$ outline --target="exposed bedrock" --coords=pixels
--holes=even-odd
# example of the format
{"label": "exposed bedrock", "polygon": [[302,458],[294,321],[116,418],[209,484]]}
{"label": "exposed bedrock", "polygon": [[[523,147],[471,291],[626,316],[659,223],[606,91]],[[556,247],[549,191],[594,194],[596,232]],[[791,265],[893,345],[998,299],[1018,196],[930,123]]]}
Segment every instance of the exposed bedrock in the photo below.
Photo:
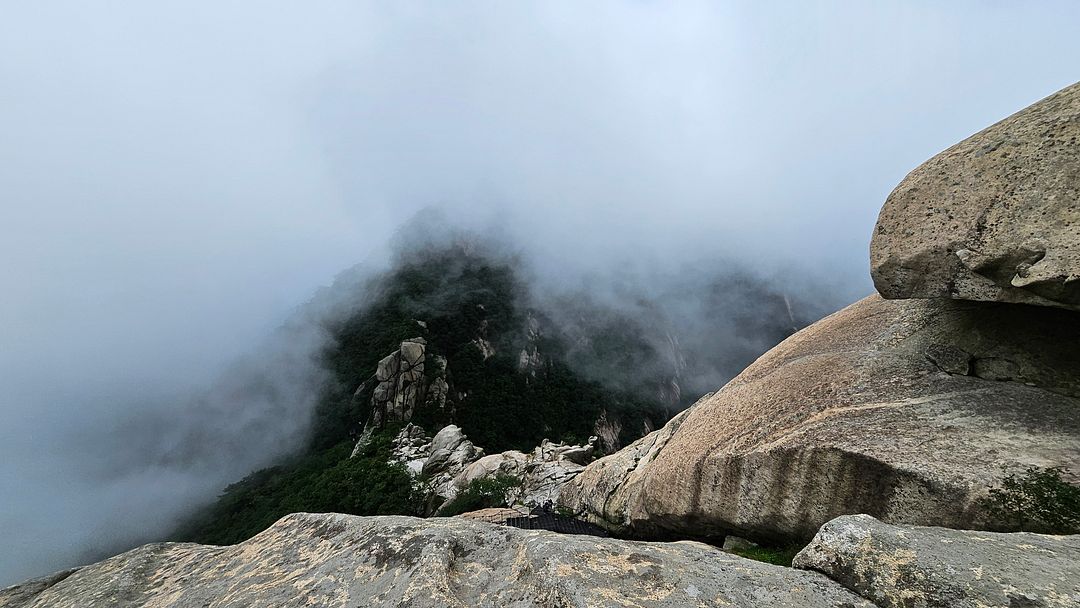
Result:
{"label": "exposed bedrock", "polygon": [[951,298],[1026,303],[1080,309],[1080,82],[1064,89],[949,148],[916,168],[892,191],[880,213],[871,244],[872,277],[879,292],[887,298]]}
{"label": "exposed bedrock", "polygon": [[1080,605],[1080,536],[1054,536],[1026,533],[1004,534],[885,524],[865,515],[842,517],[827,523],[808,546],[795,557],[794,567],[819,571],[882,608],[982,608],[994,606],[1017,608],[1074,608]]}
{"label": "exposed bedrock", "polygon": [[191,607],[258,606],[295,607],[492,608],[629,606],[667,608],[710,606],[840,608],[874,608],[871,604],[820,574],[754,562],[699,543],[646,543],[513,528],[459,518],[364,517],[304,513],[287,516],[262,533],[236,546],[218,547],[187,544],[151,544],[75,571],[0,591],[0,608],[80,608],[91,606],[126,608],[161,606]]}
{"label": "exposed bedrock", "polygon": [[617,531],[649,537],[715,538],[731,533],[756,539],[810,538],[822,524],[842,514],[867,513],[885,521],[962,528],[995,525],[977,502],[1004,474],[1030,466],[1080,468],[1080,318],[1071,311],[1008,304],[946,300],[883,300],[875,294],[795,334],[771,350],[715,394],[706,397],[659,430],[615,454],[592,463],[563,489],[561,504]]}

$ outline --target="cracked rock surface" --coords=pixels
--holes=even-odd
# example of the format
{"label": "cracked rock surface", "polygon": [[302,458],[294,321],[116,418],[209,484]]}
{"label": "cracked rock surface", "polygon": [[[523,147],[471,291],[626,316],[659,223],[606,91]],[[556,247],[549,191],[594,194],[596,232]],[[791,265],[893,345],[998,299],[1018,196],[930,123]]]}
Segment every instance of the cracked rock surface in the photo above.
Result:
{"label": "cracked rock surface", "polygon": [[660,430],[618,452],[591,464],[562,490],[562,505],[618,531],[649,537],[717,538],[730,533],[758,540],[812,537],[821,525],[840,515],[865,512],[888,522],[965,528],[995,525],[976,503],[1004,474],[1035,466],[1080,469],[1080,318],[1071,311],[1020,305],[952,300],[884,300],[875,294],[795,334],[756,361],[717,393],[705,398]]}
{"label": "cracked rock surface", "polygon": [[889,196],[879,215],[871,246],[871,273],[878,291],[887,298],[950,298],[1035,304],[1080,310],[1080,82],[1060,91],[949,148],[912,171]]}
{"label": "cracked rock surface", "polygon": [[645,543],[513,528],[456,518],[362,517],[334,514],[293,514],[242,544],[224,547],[183,544],[151,544],[48,581],[0,590],[0,608],[172,607],[218,608],[248,606],[300,607],[507,608],[563,608],[621,606],[680,608],[705,606],[873,608],[871,604],[822,575],[747,560],[698,543]]}
{"label": "cracked rock surface", "polygon": [[887,525],[865,514],[841,517],[826,524],[809,545],[796,556],[793,566],[821,572],[882,608],[922,608],[927,607],[980,608],[985,607],[1074,608],[1080,605],[1080,536],[1053,536],[1025,533],[1004,534],[936,528]]}

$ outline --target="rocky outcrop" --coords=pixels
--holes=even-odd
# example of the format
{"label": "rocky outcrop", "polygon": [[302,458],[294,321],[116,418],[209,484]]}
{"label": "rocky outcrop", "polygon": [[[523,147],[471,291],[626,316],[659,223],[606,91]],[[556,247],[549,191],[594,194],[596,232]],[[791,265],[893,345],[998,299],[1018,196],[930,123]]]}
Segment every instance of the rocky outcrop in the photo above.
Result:
{"label": "rocky outcrop", "polygon": [[369,441],[373,432],[390,422],[409,422],[418,408],[423,407],[433,411],[447,411],[447,400],[450,388],[447,378],[447,361],[443,356],[429,354],[426,340],[420,336],[401,342],[398,349],[380,360],[375,374],[356,389],[353,396],[354,401],[368,400],[369,413],[363,423],[363,431],[351,454],[355,457]]}
{"label": "rocky outcrop", "polygon": [[557,502],[562,487],[577,475],[593,457],[597,442],[594,436],[586,445],[568,445],[545,440],[532,452],[528,454],[513,450],[491,455],[484,455],[484,450],[474,445],[456,425],[447,425],[432,438],[428,438],[421,427],[409,423],[392,441],[391,461],[403,463],[410,473],[423,481],[424,487],[441,502],[450,500],[475,480],[505,474],[519,478],[522,484],[512,492],[509,498],[512,504],[531,507]]}
{"label": "rocky outcrop", "polygon": [[457,490],[454,481],[469,465],[484,456],[484,451],[473,444],[457,425],[448,425],[439,431],[434,438],[428,438],[421,427],[408,423],[392,441],[391,461],[402,463],[413,476],[422,477],[429,492],[443,500],[448,500],[456,496]]}
{"label": "rocky outcrop", "polygon": [[378,427],[388,421],[406,421],[410,419],[416,407],[423,399],[423,388],[426,342],[422,337],[401,342],[399,349],[379,362],[375,378],[376,384],[371,397],[372,409],[371,426]]}
{"label": "rocky outcrop", "polygon": [[562,504],[608,526],[647,536],[717,537],[733,533],[753,539],[811,537],[823,523],[841,514],[867,513],[890,522],[963,528],[993,524],[976,502],[1002,475],[1002,465],[1018,471],[1027,466],[1079,468],[1080,449],[1080,316],[1070,311],[1007,304],[936,300],[887,301],[873,295],[803,330],[770,351],[714,395],[703,400],[657,432],[618,453],[593,463],[563,490]]}
{"label": "rocky outcrop", "polygon": [[62,581],[80,569],[73,568],[54,573],[43,577],[32,579],[16,585],[0,589],[0,608],[18,608],[30,605],[36,601],[38,595]]}
{"label": "rocky outcrop", "polygon": [[888,298],[950,298],[1015,302],[1080,309],[1080,101],[1080,82],[1066,88],[942,152],[911,172],[892,193],[881,210],[871,247],[872,276],[879,293]]}
{"label": "rocky outcrop", "polygon": [[621,422],[617,419],[609,417],[607,411],[603,410],[598,418],[594,423],[593,432],[599,439],[601,449],[606,453],[611,453],[619,449],[620,443],[619,437],[622,431],[622,427]]}
{"label": "rocky outcrop", "polygon": [[530,455],[514,450],[482,458],[471,464],[453,481],[458,489],[463,489],[474,480],[504,474],[520,478],[522,484],[507,497],[513,505],[532,507],[558,503],[564,486],[584,469],[586,464],[592,460],[598,438],[592,437],[586,445],[568,445],[544,440]]}
{"label": "rocky outcrop", "polygon": [[529,516],[529,512],[524,510],[502,507],[497,507],[493,508],[487,508],[468,512],[455,516],[470,520],[494,524],[504,524],[509,519]]}
{"label": "rocky outcrop", "polygon": [[181,544],[148,545],[79,570],[48,585],[24,594],[19,586],[0,591],[0,606],[7,608],[81,608],[89,606],[124,608],[159,606],[348,606],[420,608],[553,607],[635,606],[675,608],[708,605],[773,608],[778,606],[872,608],[871,604],[815,572],[800,571],[746,560],[697,543],[653,544],[497,526],[458,518],[361,517],[333,514],[293,514],[243,544],[221,547]]}
{"label": "rocky outcrop", "polygon": [[431,438],[427,437],[424,429],[411,423],[407,423],[392,441],[391,461],[402,463],[412,475],[420,475],[431,453]]}
{"label": "rocky outcrop", "polygon": [[420,336],[401,342],[398,349],[380,360],[375,374],[356,389],[353,396],[354,401],[368,399],[369,413],[363,424],[363,433],[353,452],[355,456],[368,441],[373,430],[382,428],[387,422],[409,422],[418,408],[422,406],[438,410],[446,410],[449,387],[447,379],[447,362],[444,357],[428,354],[426,340]]}
{"label": "rocky outcrop", "polygon": [[430,445],[430,455],[425,462],[422,468],[422,473],[428,475],[457,473],[464,469],[467,465],[483,455],[483,451],[466,438],[461,429],[455,425],[449,425],[437,432]]}
{"label": "rocky outcrop", "polygon": [[[692,408],[677,415],[662,428],[649,434],[616,453],[600,459],[580,472],[573,482],[566,485],[561,492],[559,504],[578,515],[583,515],[619,532],[630,532],[634,503],[641,494],[643,484],[650,470],[649,466],[680,427]],[[708,399],[712,394],[704,396],[700,403]]]}
{"label": "rocky outcrop", "polygon": [[1047,608],[1080,606],[1080,536],[1052,536],[1024,533],[1004,534],[889,525],[865,515],[839,517],[825,525],[810,544],[795,557],[794,567],[819,571],[882,608],[920,608],[927,607],[980,608],[989,606]]}

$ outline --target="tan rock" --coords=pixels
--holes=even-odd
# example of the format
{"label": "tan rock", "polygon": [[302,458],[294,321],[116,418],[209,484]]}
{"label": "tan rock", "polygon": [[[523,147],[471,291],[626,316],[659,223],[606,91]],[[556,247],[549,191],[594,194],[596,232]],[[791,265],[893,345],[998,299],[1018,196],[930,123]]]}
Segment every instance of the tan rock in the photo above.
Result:
{"label": "tan rock", "polygon": [[1070,311],[1015,305],[947,300],[885,300],[873,295],[787,338],[714,395],[703,400],[658,431],[615,454],[593,463],[562,491],[562,505],[616,529],[654,537],[669,535],[714,538],[730,532],[755,539],[811,537],[824,522],[844,513],[867,513],[890,522],[963,527],[989,522],[975,503],[1002,476],[1002,464],[1017,470],[1027,466],[1064,466],[1080,472],[1080,318]]}
{"label": "tan rock", "polygon": [[644,608],[696,608],[704,606],[839,608],[874,608],[871,604],[817,573],[769,565],[730,555],[700,543],[646,543],[499,526],[458,518],[361,517],[333,514],[293,514],[246,542],[226,548],[176,543],[149,545],[63,575],[0,590],[0,607],[11,608],[259,607],[492,608],[634,606]]}
{"label": "tan rock", "polygon": [[878,291],[886,298],[947,298],[1015,302],[1080,309],[1080,82],[1068,87],[945,150],[911,172],[890,195],[880,213],[871,246],[872,275]]}
{"label": "tan rock", "polygon": [[513,518],[528,517],[529,513],[528,511],[497,507],[481,509],[460,514],[456,516],[469,520],[495,524],[504,524],[507,519]]}
{"label": "tan rock", "polygon": [[819,571],[882,608],[897,608],[946,606],[950,608],[1021,607],[1080,607],[1080,536],[1053,536],[1025,533],[1001,533],[961,531],[938,528],[888,525],[865,515],[844,516],[827,523],[794,560],[794,567]]}

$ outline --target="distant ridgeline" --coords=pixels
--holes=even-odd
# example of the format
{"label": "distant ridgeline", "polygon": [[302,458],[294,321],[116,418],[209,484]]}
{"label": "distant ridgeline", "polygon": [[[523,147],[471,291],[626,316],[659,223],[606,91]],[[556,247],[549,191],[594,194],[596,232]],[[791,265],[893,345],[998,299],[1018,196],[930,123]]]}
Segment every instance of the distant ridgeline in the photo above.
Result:
{"label": "distant ridgeline", "polygon": [[[215,544],[236,543],[257,533],[288,513],[302,511],[360,514],[423,514],[422,500],[403,465],[391,462],[391,440],[406,421],[422,427],[430,435],[451,422],[490,454],[512,449],[530,451],[544,439],[582,444],[595,434],[601,452],[611,452],[659,427],[698,396],[679,388],[686,363],[675,339],[657,340],[657,328],[609,308],[568,302],[558,324],[537,309],[514,259],[476,252],[473,246],[461,244],[421,250],[400,258],[392,270],[364,284],[353,313],[333,315],[325,326],[334,339],[321,355],[332,377],[315,410],[310,443],[305,451],[288,462],[256,472],[228,487],[216,503],[184,525],[175,535],[178,539]],[[792,332],[786,314],[779,312],[765,347]],[[770,306],[783,310],[783,296],[768,293]],[[366,438],[353,454],[360,436]]]}

